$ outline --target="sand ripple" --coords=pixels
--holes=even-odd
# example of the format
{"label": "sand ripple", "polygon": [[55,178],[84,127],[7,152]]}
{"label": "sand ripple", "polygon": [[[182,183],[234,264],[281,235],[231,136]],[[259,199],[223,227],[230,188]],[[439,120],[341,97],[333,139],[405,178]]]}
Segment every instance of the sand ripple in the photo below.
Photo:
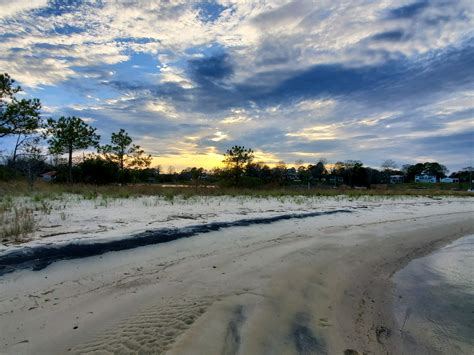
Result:
{"label": "sand ripple", "polygon": [[174,342],[176,338],[191,326],[206,310],[212,303],[214,299],[210,297],[198,299],[190,299],[185,301],[175,302],[171,301],[164,305],[161,301],[160,305],[149,306],[133,316],[127,319],[122,320],[115,328],[105,331],[94,340],[77,346],[71,349],[72,354],[82,354],[86,353],[103,354],[139,354],[162,353],[168,350]]}

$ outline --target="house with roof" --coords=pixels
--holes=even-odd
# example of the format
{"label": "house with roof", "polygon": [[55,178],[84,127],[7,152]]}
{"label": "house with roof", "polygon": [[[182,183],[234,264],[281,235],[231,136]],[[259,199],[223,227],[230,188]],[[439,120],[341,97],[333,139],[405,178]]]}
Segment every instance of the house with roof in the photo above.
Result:
{"label": "house with roof", "polygon": [[454,178],[446,177],[439,180],[441,181],[439,182],[444,183],[459,183],[459,178]]}
{"label": "house with roof", "polygon": [[423,174],[415,175],[415,182],[424,183],[436,183],[437,181],[437,180],[436,176],[424,173]]}
{"label": "house with roof", "polygon": [[394,184],[403,183],[404,181],[404,176],[402,175],[391,175],[390,178],[390,184]]}
{"label": "house with roof", "polygon": [[57,172],[55,171],[50,171],[42,174],[40,174],[40,175],[44,182],[45,181],[49,182],[54,180],[57,174]]}

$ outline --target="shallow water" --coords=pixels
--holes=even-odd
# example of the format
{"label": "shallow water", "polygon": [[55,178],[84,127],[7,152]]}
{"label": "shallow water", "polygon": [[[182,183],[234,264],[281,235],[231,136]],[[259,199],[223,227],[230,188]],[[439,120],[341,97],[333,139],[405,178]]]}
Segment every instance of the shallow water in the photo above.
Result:
{"label": "shallow water", "polygon": [[393,277],[396,284],[394,305],[396,317],[402,336],[406,353],[413,353],[472,354],[474,350],[474,234],[460,239],[441,249],[427,256],[414,260]]}

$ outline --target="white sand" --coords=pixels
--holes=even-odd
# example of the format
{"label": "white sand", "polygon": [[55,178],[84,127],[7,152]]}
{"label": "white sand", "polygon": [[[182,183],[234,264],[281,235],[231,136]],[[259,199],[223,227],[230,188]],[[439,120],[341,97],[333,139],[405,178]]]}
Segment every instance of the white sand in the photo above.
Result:
{"label": "white sand", "polygon": [[[310,211],[355,207],[353,214],[323,216],[248,227],[236,227],[163,244],[107,254],[97,257],[57,262],[42,271],[20,271],[0,277],[0,352],[10,354],[41,354],[93,352],[106,353],[157,352],[209,354],[230,353],[310,353],[322,350],[340,354],[345,350],[384,352],[393,347],[397,332],[387,311],[389,305],[390,275],[413,258],[452,239],[473,232],[474,199],[465,198],[377,200],[315,199],[301,201],[220,197],[203,199],[193,203],[186,201],[146,205],[152,198],[113,201],[108,207],[92,207],[94,202],[81,201],[68,207],[67,225],[56,227],[58,231],[93,230],[100,224],[108,227],[104,232],[65,234],[33,242],[55,241],[80,237],[117,237],[146,229],[172,225],[179,226],[214,220],[226,220],[297,211]],[[58,210],[43,220],[43,227],[58,224]],[[175,218],[179,214],[194,215],[194,220]],[[380,325],[392,330],[389,338],[380,329]]]}
{"label": "white sand", "polygon": [[[116,199],[101,197],[88,201],[77,195],[64,195],[58,200],[45,200],[36,202],[25,198],[17,198],[13,203],[18,206],[27,206],[35,210],[35,218],[37,222],[37,231],[25,237],[22,246],[30,246],[38,244],[45,244],[127,237],[145,230],[168,227],[180,227],[213,222],[228,222],[241,219],[276,216],[287,213],[301,213],[319,211],[328,211],[336,209],[356,209],[367,207],[376,207],[383,218],[396,218],[398,211],[392,210],[392,206],[410,206],[409,208],[431,205],[433,209],[424,209],[428,215],[442,207],[444,211],[452,203],[458,201],[469,201],[469,198],[459,198],[447,197],[434,199],[430,198],[367,196],[355,199],[344,196],[334,197],[318,197],[292,196],[276,198],[259,198],[244,196],[233,197],[229,196],[197,196],[186,199],[178,196],[171,200],[160,196],[137,197],[126,199]],[[15,244],[4,241],[0,246],[0,252],[14,248]]]}

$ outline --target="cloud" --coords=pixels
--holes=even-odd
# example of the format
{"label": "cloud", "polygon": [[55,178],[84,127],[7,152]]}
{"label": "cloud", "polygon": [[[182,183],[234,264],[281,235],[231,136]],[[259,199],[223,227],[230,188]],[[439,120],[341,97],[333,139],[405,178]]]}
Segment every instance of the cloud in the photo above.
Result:
{"label": "cloud", "polygon": [[166,102],[160,101],[151,101],[146,103],[145,108],[147,111],[160,113],[169,118],[176,118],[179,116],[178,115],[174,107],[170,104]]}
{"label": "cloud", "polygon": [[233,73],[233,69],[228,56],[229,55],[223,54],[218,55],[207,58],[190,60],[189,64],[192,76],[196,78],[197,81],[221,79],[227,78]]}
{"label": "cloud", "polygon": [[[206,156],[221,153],[231,144],[245,144],[258,150],[269,159],[294,160],[298,157],[328,157],[345,160],[349,155],[378,165],[374,147],[388,158],[407,160],[432,147],[431,136],[453,144],[450,137],[459,137],[459,156],[467,156],[469,140],[458,131],[473,117],[472,85],[474,81],[474,8],[470,0],[438,1],[353,0],[349,7],[345,1],[274,1],[258,2],[225,0],[194,2],[186,1],[160,2],[146,1],[108,2],[46,2],[32,0],[3,3],[0,18],[0,67],[12,75],[30,95],[38,96],[53,114],[77,114],[95,120],[94,124],[107,137],[115,127],[123,126],[155,154],[176,158],[177,154]],[[453,159],[454,151],[444,154],[442,149],[436,149],[436,154],[461,164],[461,158]],[[417,148],[413,151],[400,153],[407,144]]]}
{"label": "cloud", "polygon": [[0,6],[1,10],[0,14],[0,18],[7,18],[12,17],[20,13],[31,10],[43,7],[47,5],[48,1],[46,0],[18,0],[14,1],[8,0],[0,0]]}
{"label": "cloud", "polygon": [[391,9],[388,14],[388,17],[392,19],[400,19],[411,18],[416,16],[423,12],[429,5],[429,1],[421,1],[419,2],[415,2],[411,4]]}
{"label": "cloud", "polygon": [[372,36],[371,39],[375,41],[393,41],[395,42],[400,41],[405,38],[406,38],[404,32],[399,30],[395,30],[391,31],[383,32]]}
{"label": "cloud", "polygon": [[316,100],[306,100],[300,101],[297,105],[298,108],[303,111],[312,111],[324,109],[328,109],[332,108],[336,104],[335,100],[331,99],[318,99]]}

